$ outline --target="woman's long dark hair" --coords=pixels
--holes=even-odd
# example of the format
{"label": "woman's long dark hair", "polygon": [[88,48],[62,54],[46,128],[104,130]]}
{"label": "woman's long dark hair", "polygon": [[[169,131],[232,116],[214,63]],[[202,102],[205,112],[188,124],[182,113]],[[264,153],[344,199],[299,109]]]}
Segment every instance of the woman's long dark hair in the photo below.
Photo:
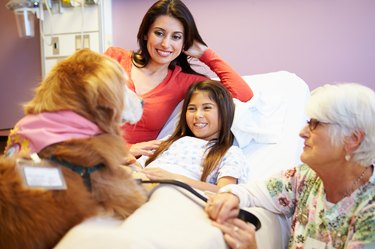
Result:
{"label": "woman's long dark hair", "polygon": [[231,95],[228,91],[219,81],[208,80],[192,84],[186,93],[179,121],[172,135],[167,140],[163,141],[159,147],[155,152],[146,162],[147,165],[157,158],[160,154],[167,150],[171,144],[180,138],[186,136],[190,136],[195,137],[193,133],[189,128],[186,121],[186,114],[188,105],[194,93],[204,91],[208,93],[211,100],[212,100],[218,105],[219,123],[220,128],[218,138],[210,141],[209,150],[203,163],[203,172],[200,180],[205,181],[210,173],[213,171],[227,151],[232,146],[234,138],[231,128],[234,118],[235,106]]}
{"label": "woman's long dark hair", "polygon": [[[166,15],[177,19],[182,23],[184,30],[184,41],[183,48],[186,50],[192,46],[194,41],[195,40],[205,45],[206,44],[201,37],[196,26],[194,19],[190,11],[182,1],[178,0],[159,0],[151,6],[145,15],[141,23],[137,36],[139,46],[139,50],[133,53],[133,64],[138,67],[144,67],[150,62],[150,55],[147,49],[147,41],[145,39],[151,26],[159,16]],[[172,69],[177,65],[181,67],[183,72],[188,73],[199,74],[193,70],[188,60],[188,56],[182,52],[179,56],[170,63],[169,68]]]}

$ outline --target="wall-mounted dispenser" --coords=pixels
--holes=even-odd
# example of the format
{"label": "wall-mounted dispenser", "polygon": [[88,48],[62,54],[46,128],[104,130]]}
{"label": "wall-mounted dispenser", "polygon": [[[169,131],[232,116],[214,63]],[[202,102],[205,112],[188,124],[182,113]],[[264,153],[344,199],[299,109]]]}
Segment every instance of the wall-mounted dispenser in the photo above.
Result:
{"label": "wall-mounted dispenser", "polygon": [[9,0],[6,5],[8,9],[13,11],[16,17],[18,30],[20,37],[34,37],[34,28],[36,20],[35,15],[40,21],[38,22],[39,28],[41,48],[42,76],[44,77],[58,61],[70,55],[79,49],[86,48],[102,53],[112,44],[112,11],[111,0]]}
{"label": "wall-mounted dispenser", "polygon": [[41,9],[42,5],[39,0],[10,0],[6,5],[6,7],[14,12],[16,20],[18,32],[19,36],[23,38],[29,38],[34,37],[35,16],[40,19],[43,12]]}

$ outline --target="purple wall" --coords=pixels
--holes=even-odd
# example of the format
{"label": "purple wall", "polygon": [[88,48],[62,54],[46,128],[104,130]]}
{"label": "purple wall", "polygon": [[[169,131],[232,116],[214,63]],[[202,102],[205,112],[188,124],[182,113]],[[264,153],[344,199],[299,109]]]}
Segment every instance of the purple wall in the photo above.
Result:
{"label": "purple wall", "polygon": [[[311,89],[325,83],[345,81],[359,82],[375,90],[375,27],[375,0],[253,0],[185,0],[186,5],[190,8],[195,18],[203,39],[241,74],[255,74],[283,70],[295,73],[307,82]],[[20,103],[30,100],[33,89],[40,80],[41,74],[39,37],[27,40],[18,38],[15,20],[12,12],[3,7],[8,0],[0,0],[0,35],[1,39],[0,54],[0,74],[1,78],[0,105],[0,129],[9,128],[23,115]],[[155,0],[113,0],[113,19],[114,45],[130,49],[137,49],[136,35],[142,16]]]}
{"label": "purple wall", "polygon": [[[189,7],[194,16],[201,34],[206,43],[215,50],[241,74],[252,74],[263,73],[280,70],[285,70],[295,73],[307,82],[311,89],[326,83],[345,81],[352,81],[359,82],[375,89],[375,27],[375,0],[369,0],[264,0],[235,0],[231,1],[223,0],[186,0],[185,4]],[[137,49],[136,34],[141,20],[144,14],[154,1],[150,0],[137,1],[133,0],[113,0],[113,9],[114,41],[115,45],[130,49]]]}
{"label": "purple wall", "polygon": [[0,129],[6,129],[12,127],[17,120],[23,115],[21,104],[29,100],[33,96],[32,89],[41,81],[41,59],[40,50],[39,27],[36,21],[36,33],[34,38],[22,39],[18,37],[17,28],[14,14],[5,7],[7,1],[0,0],[0,40],[1,38],[0,47]]}

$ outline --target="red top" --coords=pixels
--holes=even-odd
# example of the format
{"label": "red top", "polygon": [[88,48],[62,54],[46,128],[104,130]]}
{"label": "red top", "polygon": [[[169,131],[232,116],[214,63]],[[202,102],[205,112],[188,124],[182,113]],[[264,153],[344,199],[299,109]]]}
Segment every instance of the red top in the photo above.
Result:
{"label": "red top", "polygon": [[[156,138],[176,106],[183,99],[186,92],[190,85],[196,82],[210,79],[203,76],[181,72],[181,67],[176,66],[174,70],[169,70],[167,75],[163,81],[153,89],[146,93],[140,96],[144,102],[144,108],[142,117],[140,121],[134,125],[126,124],[122,127],[125,140],[130,144],[157,139]],[[253,97],[253,92],[245,81],[211,49],[207,49],[201,57],[200,60],[208,66],[212,71],[216,73],[225,87],[231,92],[232,96],[244,102],[249,100]],[[131,77],[131,69],[133,65],[131,60],[132,52],[116,47],[111,47],[104,53],[118,61],[128,74],[130,78],[129,83],[129,88],[135,92],[135,87]]]}

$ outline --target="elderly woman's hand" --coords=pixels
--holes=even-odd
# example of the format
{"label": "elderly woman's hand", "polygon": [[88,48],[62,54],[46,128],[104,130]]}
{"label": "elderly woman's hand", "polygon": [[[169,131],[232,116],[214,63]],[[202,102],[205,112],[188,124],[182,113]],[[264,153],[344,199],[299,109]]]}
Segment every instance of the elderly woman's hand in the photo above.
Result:
{"label": "elderly woman's hand", "polygon": [[218,223],[222,223],[231,218],[234,218],[238,216],[239,212],[239,198],[235,195],[231,193],[219,193],[210,197],[205,208],[205,209],[208,214],[210,218],[218,222]]}
{"label": "elderly woman's hand", "polygon": [[229,247],[233,249],[257,249],[255,234],[256,229],[255,229],[254,225],[245,222],[237,218],[233,218],[235,219],[230,219],[222,224],[217,223],[213,221],[213,225],[219,228],[223,232],[225,240]]}

